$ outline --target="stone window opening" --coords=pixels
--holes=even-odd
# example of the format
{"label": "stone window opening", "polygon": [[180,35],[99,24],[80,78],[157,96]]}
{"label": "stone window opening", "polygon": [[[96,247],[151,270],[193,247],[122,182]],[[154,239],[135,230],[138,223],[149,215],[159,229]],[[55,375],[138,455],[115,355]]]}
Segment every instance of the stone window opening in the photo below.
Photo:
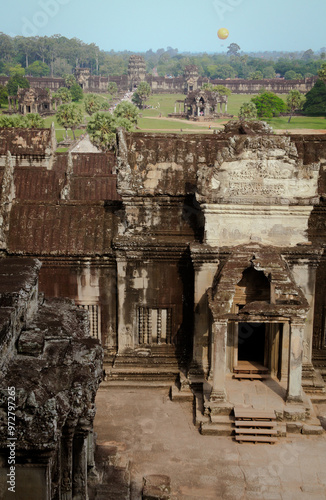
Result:
{"label": "stone window opening", "polygon": [[101,323],[100,306],[96,304],[78,304],[78,307],[88,311],[89,320],[90,324],[90,336],[97,339],[101,340]]}
{"label": "stone window opening", "polygon": [[148,345],[155,344],[171,344],[172,330],[172,308],[156,308],[138,307],[138,332],[139,344],[144,344]]}

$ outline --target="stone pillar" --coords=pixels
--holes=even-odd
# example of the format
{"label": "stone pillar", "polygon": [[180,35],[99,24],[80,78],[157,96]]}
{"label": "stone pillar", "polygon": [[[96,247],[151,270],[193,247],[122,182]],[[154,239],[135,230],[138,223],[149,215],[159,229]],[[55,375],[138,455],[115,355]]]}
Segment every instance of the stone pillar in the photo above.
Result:
{"label": "stone pillar", "polygon": [[304,321],[295,321],[291,321],[290,342],[289,365],[288,377],[287,398],[288,402],[302,402],[302,369],[303,349]]}
{"label": "stone pillar", "polygon": [[225,103],[225,115],[227,112],[227,100]]}
{"label": "stone pillar", "polygon": [[61,469],[62,473],[61,480],[61,496],[62,500],[72,500],[72,480],[73,458],[73,442],[74,428],[69,427],[63,432],[61,444]]}
{"label": "stone pillar", "polygon": [[175,101],[174,109],[174,113],[176,113],[176,103]]}
{"label": "stone pillar", "polygon": [[194,330],[193,353],[193,359],[191,364],[190,373],[201,375],[208,373],[209,365],[209,361],[208,357],[209,353],[209,312],[206,291],[212,284],[215,273],[219,262],[215,259],[210,262],[206,262],[196,261],[196,255],[192,255],[193,259],[195,275],[194,278]]}
{"label": "stone pillar", "polygon": [[216,401],[221,402],[226,401],[225,379],[226,373],[226,357],[227,335],[227,320],[221,320],[217,321],[214,321],[212,327],[212,335],[213,339],[211,372],[212,384],[212,389],[210,397],[210,401]]}
{"label": "stone pillar", "polygon": [[88,495],[87,494],[87,441],[88,431],[80,430],[75,434],[73,444],[73,500],[87,500]]}
{"label": "stone pillar", "polygon": [[117,281],[118,313],[118,353],[122,353],[126,347],[126,339],[125,330],[126,332],[125,323],[125,310],[126,288],[126,277],[127,261],[124,256],[117,256]]}
{"label": "stone pillar", "polygon": [[316,270],[317,262],[310,263],[306,260],[302,259],[300,264],[294,265],[291,270],[295,279],[296,284],[301,288],[309,304],[309,308],[304,325],[303,348],[303,366],[312,367],[312,344],[313,332],[314,310],[315,289],[316,277]]}
{"label": "stone pillar", "polygon": [[289,357],[290,335],[290,326],[288,322],[287,322],[283,324],[282,339],[282,344],[281,365],[281,374],[280,372],[282,382],[288,380],[289,364]]}

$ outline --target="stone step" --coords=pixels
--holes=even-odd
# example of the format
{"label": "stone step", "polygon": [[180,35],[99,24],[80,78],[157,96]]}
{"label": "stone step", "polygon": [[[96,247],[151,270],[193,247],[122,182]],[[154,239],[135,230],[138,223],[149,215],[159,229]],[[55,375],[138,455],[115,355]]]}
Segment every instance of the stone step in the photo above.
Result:
{"label": "stone step", "polygon": [[271,429],[263,428],[265,429],[257,428],[250,428],[236,427],[235,429],[235,433],[239,435],[254,435],[252,436],[261,435],[266,435],[268,436],[273,435],[277,435],[278,433],[276,429]]}
{"label": "stone step", "polygon": [[254,442],[252,443],[262,442],[267,443],[274,444],[277,442],[277,438],[276,437],[264,436],[253,436],[237,435],[236,437],[235,435],[235,440],[241,443],[242,442]]}
{"label": "stone step", "polygon": [[315,425],[303,424],[302,430],[302,434],[311,435],[319,435],[324,433],[325,432],[322,426],[320,425]]}
{"label": "stone step", "polygon": [[258,373],[235,373],[234,375],[233,373],[233,378],[235,379],[242,380],[240,379],[258,380],[262,380],[268,378],[269,376],[268,374]]}
{"label": "stone step", "polygon": [[139,381],[169,381],[170,385],[176,381],[178,374],[178,370],[172,370],[166,367],[149,367],[143,368],[137,367],[133,368],[131,367],[115,368],[115,366],[107,376],[106,382],[115,381],[113,380],[128,381],[136,380]]}
{"label": "stone step", "polygon": [[311,402],[314,404],[325,404],[326,402],[326,395],[325,393],[323,394],[314,394],[310,396]]}
{"label": "stone step", "polygon": [[190,388],[181,390],[177,387],[175,386],[171,386],[170,395],[172,401],[188,401],[193,402],[194,400],[194,395]]}

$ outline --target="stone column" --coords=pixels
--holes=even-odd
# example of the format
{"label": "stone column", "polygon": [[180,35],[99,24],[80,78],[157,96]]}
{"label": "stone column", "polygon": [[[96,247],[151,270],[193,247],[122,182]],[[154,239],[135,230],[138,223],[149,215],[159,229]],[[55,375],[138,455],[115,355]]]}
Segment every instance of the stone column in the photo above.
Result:
{"label": "stone column", "polygon": [[64,500],[72,500],[72,480],[73,458],[73,442],[74,428],[70,427],[65,429],[62,436],[61,445],[61,469],[62,473],[61,478],[61,498]]}
{"label": "stone column", "polygon": [[289,365],[289,357],[290,335],[290,326],[288,322],[287,322],[283,324],[282,339],[282,347],[281,368],[281,381],[287,381],[288,379]]}
{"label": "stone column", "polygon": [[209,360],[208,358],[209,348],[208,344],[209,340],[209,312],[206,291],[212,284],[218,264],[217,259],[213,259],[212,262],[208,262],[196,261],[196,255],[192,255],[194,266],[194,330],[193,353],[193,359],[191,364],[190,373],[201,375],[207,374],[209,367]]}
{"label": "stone column", "polygon": [[302,369],[303,349],[304,321],[293,320],[295,321],[291,321],[290,342],[289,365],[288,379],[287,396],[287,402],[302,402]]}
{"label": "stone column", "polygon": [[226,373],[226,356],[227,334],[227,320],[214,321],[212,328],[212,335],[213,339],[212,354],[211,377],[212,375],[212,389],[210,397],[210,400],[220,402],[226,401],[225,379]]}
{"label": "stone column", "polygon": [[117,256],[117,288],[118,310],[118,353],[122,353],[126,347],[126,338],[125,331],[126,333],[125,320],[125,310],[126,288],[126,277],[127,261],[124,256]]}
{"label": "stone column", "polygon": [[176,104],[175,102],[174,109],[174,113],[176,113]]}
{"label": "stone column", "polygon": [[88,495],[87,494],[87,441],[88,431],[80,430],[74,435],[73,448],[73,500],[87,500]]}
{"label": "stone column", "polygon": [[225,113],[227,113],[227,100],[225,103]]}

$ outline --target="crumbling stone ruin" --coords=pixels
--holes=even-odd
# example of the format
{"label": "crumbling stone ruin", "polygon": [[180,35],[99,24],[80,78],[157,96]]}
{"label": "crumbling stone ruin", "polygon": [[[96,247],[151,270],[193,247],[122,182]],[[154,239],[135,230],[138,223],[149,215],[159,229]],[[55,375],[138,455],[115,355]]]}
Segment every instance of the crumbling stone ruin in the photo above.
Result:
{"label": "crumbling stone ruin", "polygon": [[93,420],[95,415],[95,395],[102,377],[102,349],[98,340],[90,337],[88,315],[69,299],[45,299],[38,291],[38,278],[41,262],[32,258],[3,256],[0,260],[0,345],[1,353],[0,362],[1,378],[0,401],[0,490],[4,499],[12,497],[37,500],[68,499],[87,499],[87,484],[96,474],[94,459]]}
{"label": "crumbling stone ruin", "polygon": [[[116,381],[173,382],[181,375],[182,388],[209,386],[204,402],[206,414],[212,415],[230,407],[226,385],[239,361],[255,361],[285,387],[284,404],[307,404],[307,396],[324,397],[326,368],[325,309],[325,190],[326,140],[324,135],[274,135],[270,127],[260,122],[232,121],[218,134],[162,134],[117,132],[117,153],[55,153],[50,131],[0,130],[1,215],[2,219],[1,247],[4,255],[37,258],[42,262],[39,287],[46,297],[66,297],[74,300],[77,306],[88,311],[92,336],[100,340],[104,350],[107,385]],[[243,327],[251,330],[250,341],[242,343]]]}
{"label": "crumbling stone ruin", "polygon": [[[189,92],[184,102],[184,114],[189,119],[199,121],[211,120],[217,117],[227,116],[227,103],[228,99],[227,96],[220,95],[216,92],[200,89],[198,90]],[[224,111],[223,113],[222,106],[224,103]]]}
{"label": "crumbling stone ruin", "polygon": [[[42,116],[43,115],[48,115],[55,114],[55,111],[53,110],[51,92],[45,89],[41,88],[32,88],[28,89],[18,89],[18,93],[17,97],[18,103],[18,112],[24,115],[31,113],[38,113]],[[14,98],[10,97],[9,100],[9,111],[11,111],[11,100]]]}

